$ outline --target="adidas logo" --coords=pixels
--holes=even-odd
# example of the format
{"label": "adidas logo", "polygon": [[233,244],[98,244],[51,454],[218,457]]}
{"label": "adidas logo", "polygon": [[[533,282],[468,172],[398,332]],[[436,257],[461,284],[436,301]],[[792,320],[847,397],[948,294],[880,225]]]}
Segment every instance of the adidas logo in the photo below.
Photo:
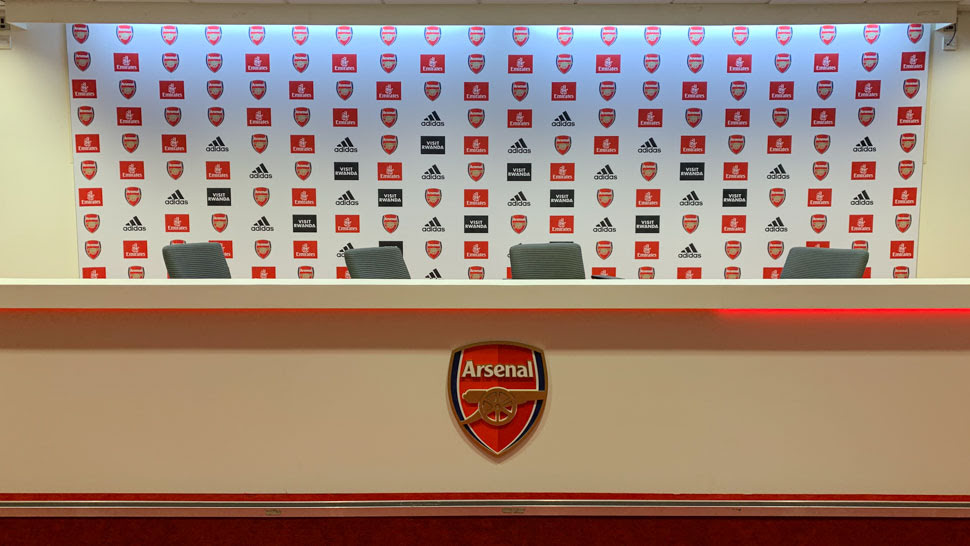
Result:
{"label": "adidas logo", "polygon": [[520,138],[510,146],[507,151],[509,153],[531,153],[531,149],[530,149],[522,138]]}
{"label": "adidas logo", "polygon": [[134,216],[128,223],[123,226],[123,231],[147,231],[147,228],[145,227],[137,216]]}
{"label": "adidas logo", "polygon": [[790,179],[790,176],[785,169],[782,164],[779,164],[767,174],[766,179],[770,180],[783,179]]}
{"label": "adidas logo", "polygon": [[563,111],[559,116],[555,118],[551,124],[552,127],[575,127],[575,122],[571,120],[571,119],[567,111]]}
{"label": "adidas logo", "polygon": [[607,164],[594,175],[593,180],[617,180],[617,177],[609,164]]}
{"label": "adidas logo", "polygon": [[423,232],[444,232],[445,229],[437,218],[438,217],[433,217],[430,221],[426,223],[422,229]]}
{"label": "adidas logo", "polygon": [[164,202],[164,204],[169,205],[187,205],[188,201],[184,197],[180,190],[177,190],[169,196]]}
{"label": "adidas logo", "polygon": [[336,205],[341,205],[348,206],[359,205],[359,203],[349,190],[348,190],[339,197],[335,202]]}
{"label": "adidas logo", "polygon": [[651,137],[644,142],[637,150],[638,153],[659,153],[662,151],[658,146],[653,138]]}
{"label": "adidas logo", "polygon": [[422,126],[444,126],[445,124],[441,119],[436,111],[432,111],[420,124]]}
{"label": "adidas logo", "polygon": [[703,256],[701,254],[693,243],[691,243],[686,247],[678,254],[678,258],[700,258]]}
{"label": "adidas logo", "polygon": [[426,180],[444,180],[445,178],[438,166],[433,163],[432,167],[427,170],[422,174],[421,179]]}
{"label": "adidas logo", "polygon": [[339,142],[337,146],[334,147],[334,152],[338,152],[354,153],[358,152],[358,148],[354,146],[352,142],[348,137]]}
{"label": "adidas logo", "polygon": [[682,206],[699,206],[703,205],[703,202],[696,193],[696,191],[691,191],[678,203]]}
{"label": "adidas logo", "polygon": [[337,250],[336,257],[340,258],[344,257],[346,251],[349,250],[354,249],[354,247],[352,243],[348,243],[338,251]]}
{"label": "adidas logo", "polygon": [[788,228],[784,224],[780,218],[781,217],[776,217],[776,219],[769,223],[765,228],[765,232],[787,232]]}
{"label": "adidas logo", "polygon": [[261,163],[251,172],[250,177],[252,179],[272,179],[273,175],[269,172],[265,164]]}
{"label": "adidas logo", "polygon": [[850,205],[872,205],[875,203],[871,198],[866,190],[862,190],[855,198],[850,201]]}
{"label": "adidas logo", "polygon": [[873,144],[869,137],[867,135],[864,139],[860,140],[858,144],[853,147],[852,152],[874,152],[878,150]]}
{"label": "adidas logo", "polygon": [[207,146],[206,145],[205,152],[228,152],[229,148],[225,144],[220,135]]}
{"label": "adidas logo", "polygon": [[523,192],[519,191],[518,193],[512,196],[509,200],[507,204],[509,206],[529,206],[532,204],[527,199]]}
{"label": "adidas logo", "polygon": [[429,273],[424,277],[427,279],[441,279],[442,277],[437,268],[435,268]]}
{"label": "adidas logo", "polygon": [[593,232],[615,232],[617,231],[607,216],[593,228]]}
{"label": "adidas logo", "polygon": [[252,226],[250,231],[275,231],[266,217],[262,215]]}

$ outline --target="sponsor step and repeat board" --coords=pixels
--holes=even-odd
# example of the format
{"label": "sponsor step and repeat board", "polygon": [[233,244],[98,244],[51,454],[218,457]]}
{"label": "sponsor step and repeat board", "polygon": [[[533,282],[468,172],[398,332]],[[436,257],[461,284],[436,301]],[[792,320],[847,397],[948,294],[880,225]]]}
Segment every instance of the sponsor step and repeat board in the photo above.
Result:
{"label": "sponsor step and repeat board", "polygon": [[67,26],[81,273],[84,278],[166,277],[161,248],[173,242],[220,241],[235,278],[345,278],[344,250],[385,244],[401,247],[413,278],[503,278],[508,276],[508,247],[522,242],[578,241],[589,273],[634,278],[776,278],[791,247],[869,248],[868,277],[909,277],[915,274],[929,36],[924,24],[757,26],[280,26],[76,24]]}

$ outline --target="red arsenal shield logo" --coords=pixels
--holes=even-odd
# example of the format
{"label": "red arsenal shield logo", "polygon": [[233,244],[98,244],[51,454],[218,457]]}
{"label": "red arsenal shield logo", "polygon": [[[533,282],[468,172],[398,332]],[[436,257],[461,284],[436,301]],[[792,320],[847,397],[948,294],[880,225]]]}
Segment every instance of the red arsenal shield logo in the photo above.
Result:
{"label": "red arsenal shield logo", "polygon": [[89,28],[87,24],[74,24],[72,27],[72,34],[75,39],[79,44],[83,44],[88,39],[89,35]]}
{"label": "red arsenal shield logo", "polygon": [[424,90],[425,94],[428,99],[433,101],[439,97],[441,92],[441,83],[437,81],[427,81],[424,85]]}
{"label": "red arsenal shield logo", "polygon": [[442,195],[441,190],[437,188],[429,188],[425,190],[425,197],[427,204],[433,208],[440,203]]}
{"label": "red arsenal shield logo", "polygon": [[123,25],[118,25],[116,29],[116,33],[117,37],[121,43],[126,45],[132,41],[133,37],[133,29],[131,25],[125,24]]}
{"label": "red arsenal shield logo", "polygon": [[350,42],[353,36],[353,29],[349,26],[344,25],[337,27],[335,33],[337,41],[342,45],[345,46]]}
{"label": "red arsenal shield logo", "polygon": [[92,160],[86,160],[82,161],[80,169],[82,174],[86,179],[91,180],[96,176],[98,169],[97,163]]}
{"label": "red arsenal shield logo", "polygon": [[467,167],[467,171],[470,178],[474,181],[479,181],[483,177],[485,170],[484,163],[480,162],[470,162]]}
{"label": "red arsenal shield logo", "polygon": [[259,258],[264,259],[270,254],[272,245],[269,240],[262,239],[260,240],[256,240],[254,245],[255,249],[255,252]]}
{"label": "red arsenal shield logo", "polygon": [[98,214],[86,214],[83,218],[83,225],[90,233],[94,233],[99,228],[100,224],[100,218]]}
{"label": "red arsenal shield logo", "polygon": [[302,73],[308,68],[309,62],[309,57],[307,53],[295,53],[292,57],[292,63],[294,67],[297,72]]}
{"label": "red arsenal shield logo", "polygon": [[294,167],[296,176],[300,179],[305,181],[310,175],[312,171],[312,164],[308,161],[296,161]]}
{"label": "red arsenal shield logo", "polygon": [[305,127],[308,123],[310,119],[311,115],[310,109],[307,107],[295,107],[293,110],[293,118],[296,124],[301,127]]}
{"label": "red arsenal shield logo", "polygon": [[511,216],[510,220],[510,224],[512,229],[515,233],[520,234],[526,229],[528,221],[527,220],[527,216],[519,214]]}
{"label": "red arsenal shield logo", "polygon": [[607,46],[611,46],[616,40],[618,36],[618,32],[617,27],[613,26],[606,26],[601,28],[601,39],[603,43]]}
{"label": "red arsenal shield logo", "polygon": [[94,240],[90,240],[85,242],[85,253],[92,259],[96,258],[100,255],[101,249],[101,245],[99,241]]}
{"label": "red arsenal shield logo", "polygon": [[268,188],[264,187],[257,187],[253,189],[253,198],[256,204],[261,207],[266,205],[270,198],[270,192]]}
{"label": "red arsenal shield logo", "polygon": [[909,153],[915,146],[917,137],[915,133],[905,133],[900,136],[899,141],[901,148],[904,152]]}
{"label": "red arsenal shield logo", "polygon": [[834,87],[833,80],[821,80],[817,82],[816,89],[817,95],[823,100],[827,100],[831,95]]}
{"label": "red arsenal shield logo", "polygon": [[772,113],[772,119],[776,126],[783,127],[787,122],[789,118],[789,108],[775,108]]}
{"label": "red arsenal shield logo", "polygon": [[292,37],[295,43],[301,46],[305,44],[308,39],[309,35],[308,27],[303,25],[294,26],[292,30]]}
{"label": "red arsenal shield logo", "polygon": [[638,279],[655,279],[655,268],[651,266],[646,266],[638,268]]}
{"label": "red arsenal shield logo", "polygon": [[470,266],[467,270],[468,279],[473,280],[479,280],[484,278],[484,266]]}
{"label": "red arsenal shield logo", "polygon": [[251,42],[255,45],[260,45],[263,41],[265,37],[265,27],[260,25],[258,26],[250,26],[249,31],[249,35]]}
{"label": "red arsenal shield logo", "polygon": [[782,73],[787,71],[791,64],[791,55],[788,53],[780,53],[775,55],[775,66],[778,71]]}
{"label": "red arsenal shield logo", "polygon": [[177,40],[178,34],[178,28],[174,25],[163,25],[161,28],[161,36],[164,43],[168,45],[172,45]]}
{"label": "red arsenal shield logo", "polygon": [[649,100],[654,100],[658,96],[660,88],[659,82],[655,81],[646,81],[643,85],[643,93],[645,97]]}
{"label": "red arsenal shield logo", "polygon": [[598,241],[596,244],[596,254],[602,259],[607,259],[612,253],[613,249],[613,245],[611,241]]}
{"label": "red arsenal shield logo", "polygon": [[174,180],[176,180],[180,178],[184,171],[184,163],[180,160],[169,160],[166,165],[166,169],[169,176]]}
{"label": "red arsenal shield logo", "polygon": [[303,279],[310,279],[314,278],[314,274],[315,274],[313,266],[300,266],[298,269],[298,278]]}
{"label": "red arsenal shield logo", "polygon": [[483,124],[485,117],[485,113],[483,109],[479,108],[473,108],[468,110],[467,114],[467,118],[471,126],[475,128],[479,128]]}
{"label": "red arsenal shield logo", "polygon": [[228,215],[224,213],[214,213],[211,217],[211,225],[216,231],[220,233],[224,232],[228,225]]}
{"label": "red arsenal shield logo", "polygon": [[336,83],[336,93],[341,99],[346,100],[352,95],[354,90],[354,86],[352,81],[345,80],[341,80]]}
{"label": "red arsenal shield logo", "polygon": [[515,44],[519,46],[522,46],[528,41],[530,33],[529,28],[524,26],[518,26],[513,28],[512,38]]}
{"label": "red arsenal shield logo", "polygon": [[831,140],[830,135],[825,134],[821,134],[814,137],[814,147],[818,153],[824,153],[830,148]]}
{"label": "red arsenal shield logo", "polygon": [[400,222],[399,220],[399,216],[394,214],[385,214],[382,219],[382,224],[385,230],[389,233],[393,233],[398,227]]}
{"label": "red arsenal shield logo", "polygon": [[736,259],[740,254],[742,249],[742,245],[740,241],[736,240],[731,240],[726,242],[724,248],[726,255],[732,260]]}
{"label": "red arsenal shield logo", "polygon": [[573,64],[573,58],[571,54],[558,54],[556,60],[556,67],[561,73],[566,74],[571,68]]}
{"label": "red arsenal shield logo", "polygon": [[182,117],[182,113],[180,107],[166,107],[164,110],[164,119],[170,126],[174,126],[178,125]]}
{"label": "red arsenal shield logo", "polygon": [[571,147],[571,137],[567,135],[560,135],[555,137],[554,142],[554,146],[557,152],[564,156],[570,149]]}
{"label": "red arsenal shield logo", "polygon": [[604,108],[599,111],[599,120],[603,127],[607,128],[612,125],[616,118],[616,113],[615,109],[611,108]]}
{"label": "red arsenal shield logo", "polygon": [[614,197],[614,193],[612,189],[608,188],[602,188],[597,191],[597,202],[604,208],[609,206],[613,201]]}
{"label": "red arsenal shield logo", "polygon": [[599,83],[599,91],[601,96],[604,100],[608,100],[612,99],[616,92],[616,83],[613,81],[604,81]]}
{"label": "red arsenal shield logo", "polygon": [[74,62],[76,66],[79,70],[84,71],[90,66],[91,57],[89,52],[83,51],[79,51],[74,53]]}
{"label": "red arsenal shield logo", "polygon": [[813,231],[817,233],[821,233],[827,225],[827,219],[826,215],[822,214],[811,215],[810,224]]}
{"label": "red arsenal shield logo", "polygon": [[545,356],[541,350],[531,346],[509,342],[496,343],[478,343],[458,348],[452,353],[449,373],[448,400],[458,424],[474,446],[493,457],[502,457],[521,444],[536,427],[543,413],[548,387]]}
{"label": "red arsenal shield logo", "polygon": [[138,148],[139,142],[139,138],[137,134],[131,133],[127,133],[122,135],[122,140],[123,148],[130,153],[132,153]]}
{"label": "red arsenal shield logo", "polygon": [[866,71],[870,72],[876,67],[878,63],[879,57],[878,53],[874,52],[866,52],[862,54],[861,61],[863,67]]}
{"label": "red arsenal shield logo", "polygon": [[912,43],[917,43],[921,38],[923,34],[923,24],[910,24],[907,30],[907,36]]}
{"label": "red arsenal shield logo", "polygon": [[866,24],[863,30],[863,35],[865,40],[870,44],[875,43],[878,39],[880,35],[880,25],[876,24]]}
{"label": "red arsenal shield logo", "polygon": [[206,57],[206,65],[209,70],[214,73],[219,71],[223,65],[223,56],[219,53],[209,53]]}
{"label": "red arsenal shield logo", "polygon": [[207,91],[211,98],[216,99],[220,98],[224,91],[224,83],[220,80],[211,80],[207,82]]}
{"label": "red arsenal shield logo", "polygon": [[660,62],[660,55],[655,53],[649,53],[644,55],[643,62],[645,70],[649,73],[654,73],[659,68]]}
{"label": "red arsenal shield logo", "polygon": [[380,30],[380,38],[383,43],[388,46],[393,44],[397,37],[397,30],[395,26],[382,26]]}
{"label": "red arsenal shield logo", "polygon": [[126,99],[130,99],[136,94],[137,85],[135,81],[128,79],[124,79],[119,82],[119,90],[121,95]]}
{"label": "red arsenal shield logo", "polygon": [[512,83],[511,87],[511,91],[512,95],[516,100],[521,101],[528,95],[529,90],[529,86],[527,82],[521,81],[517,81]]}
{"label": "red arsenal shield logo", "polygon": [[731,81],[730,91],[731,95],[734,99],[739,101],[746,95],[747,87],[747,83],[744,81]]}
{"label": "red arsenal shield logo", "polygon": [[391,154],[397,149],[398,145],[398,140],[397,136],[393,135],[384,135],[381,139],[381,144],[382,148],[387,154]]}
{"label": "red arsenal shield logo", "polygon": [[468,31],[468,37],[470,42],[475,46],[479,46],[484,41],[485,37],[485,28],[481,26],[471,26]]}
{"label": "red arsenal shield logo", "polygon": [[702,120],[703,114],[702,109],[694,107],[696,108],[688,108],[685,112],[685,118],[686,122],[689,126],[693,128],[697,127]]}
{"label": "red arsenal shield logo", "polygon": [[222,31],[220,26],[216,26],[212,25],[205,28],[205,37],[208,42],[213,46],[217,44],[221,39],[222,35]]}
{"label": "red arsenal shield logo", "polygon": [[852,242],[852,249],[864,250],[868,250],[868,242],[864,240],[857,240]]}
{"label": "red arsenal shield logo", "polygon": [[777,259],[783,254],[785,245],[783,241],[777,240],[773,240],[768,242],[767,249],[769,256],[773,259]]}
{"label": "red arsenal shield logo", "polygon": [[776,29],[776,38],[780,45],[785,46],[791,39],[793,35],[793,30],[791,26],[784,25],[786,26],[778,26]]}
{"label": "red arsenal shield logo", "polygon": [[261,154],[265,151],[268,146],[268,136],[264,134],[254,134],[251,138],[251,144],[253,148],[256,152]]}
{"label": "red arsenal shield logo", "polygon": [[91,124],[94,118],[95,112],[93,107],[89,106],[79,106],[77,110],[77,115],[78,119],[83,125],[87,126]]}
{"label": "red arsenal shield logo", "polygon": [[656,162],[642,162],[640,171],[642,176],[648,182],[653,180],[656,175],[658,171],[658,166]]}
{"label": "red arsenal shield logo", "polygon": [[180,61],[178,54],[174,53],[163,53],[162,58],[162,65],[168,72],[172,73],[178,68]]}
{"label": "red arsenal shield logo", "polygon": [[906,266],[896,266],[893,270],[893,278],[909,278],[909,268]]}
{"label": "red arsenal shield logo", "polygon": [[696,46],[700,44],[704,39],[705,35],[705,31],[704,27],[700,26],[691,26],[688,30],[688,38],[692,45]]}
{"label": "red arsenal shield logo", "polygon": [[644,38],[647,43],[651,46],[655,46],[659,41],[661,37],[661,27],[657,26],[647,26],[644,31]]}
{"label": "red arsenal shield logo", "polygon": [[906,232],[912,224],[912,215],[908,213],[901,213],[896,216],[895,220],[895,224],[897,228],[900,232]]}
{"label": "red arsenal shield logo", "polygon": [[817,180],[821,181],[828,175],[829,171],[829,163],[824,161],[818,161],[813,163],[813,174]]}
{"label": "red arsenal shield logo", "polygon": [[572,41],[574,33],[572,27],[568,26],[560,26],[557,30],[557,39],[562,46],[568,45]]}
{"label": "red arsenal shield logo", "polygon": [[426,27],[425,26],[424,35],[427,43],[432,46],[436,45],[439,41],[441,37],[441,31],[440,27],[436,26],[430,26]]}
{"label": "red arsenal shield logo", "polygon": [[747,40],[749,36],[749,31],[748,27],[744,26],[735,26],[732,31],[732,37],[736,44],[739,46],[743,45]]}
{"label": "red arsenal shield logo", "polygon": [[742,135],[730,135],[728,139],[728,147],[733,153],[738,154],[742,151],[745,145],[745,137]]}
{"label": "red arsenal shield logo", "polygon": [[687,58],[687,65],[689,69],[692,73],[696,73],[703,67],[704,61],[704,55],[697,53],[690,53]]}
{"label": "red arsenal shield logo", "polygon": [[900,175],[903,179],[909,179],[915,171],[915,162],[912,160],[903,160],[898,163],[898,171]]}
{"label": "red arsenal shield logo", "polygon": [[821,41],[826,45],[830,45],[835,38],[837,33],[835,25],[824,25],[820,27],[819,34]]}
{"label": "red arsenal shield logo", "polygon": [[253,80],[250,84],[250,88],[251,94],[254,98],[258,100],[264,97],[266,93],[267,87],[267,83],[263,80]]}
{"label": "red arsenal shield logo", "polygon": [[740,267],[734,266],[728,266],[730,267],[725,267],[724,272],[724,279],[739,279],[741,276],[741,271]]}
{"label": "red arsenal shield logo", "polygon": [[699,216],[695,214],[689,214],[683,216],[682,221],[682,225],[687,233],[692,234],[698,228],[699,224]]}
{"label": "red arsenal shield logo", "polygon": [[865,107],[860,107],[858,113],[858,118],[860,122],[863,126],[869,126],[874,119],[875,115],[875,108],[870,106]]}
{"label": "red arsenal shield logo", "polygon": [[137,205],[140,201],[142,196],[141,188],[132,186],[125,188],[125,196],[126,202],[133,206]]}
{"label": "red arsenal shield logo", "polygon": [[918,93],[920,89],[920,81],[917,79],[906,79],[903,83],[903,92],[906,97],[911,99],[915,97]]}
{"label": "red arsenal shield logo", "polygon": [[787,194],[786,189],[782,188],[773,188],[769,190],[769,200],[772,205],[776,207],[780,207],[784,203]]}
{"label": "red arsenal shield logo", "polygon": [[396,108],[383,108],[380,114],[381,120],[384,125],[389,128],[393,126],[396,122],[398,118],[398,112]]}
{"label": "red arsenal shield logo", "polygon": [[471,71],[476,74],[480,73],[483,69],[485,64],[485,58],[483,54],[469,54],[467,60],[468,66]]}
{"label": "red arsenal shield logo", "polygon": [[426,254],[432,259],[436,259],[440,255],[442,251],[442,244],[440,240],[428,240],[425,245]]}
{"label": "red arsenal shield logo", "polygon": [[397,55],[393,53],[385,53],[381,55],[380,62],[381,68],[387,73],[391,73],[396,67],[398,62]]}

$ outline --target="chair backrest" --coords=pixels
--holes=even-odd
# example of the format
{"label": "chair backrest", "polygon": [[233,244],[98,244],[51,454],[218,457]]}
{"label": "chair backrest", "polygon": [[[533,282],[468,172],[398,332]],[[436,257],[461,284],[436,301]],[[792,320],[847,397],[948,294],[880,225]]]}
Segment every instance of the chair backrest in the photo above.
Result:
{"label": "chair backrest", "polygon": [[351,279],[411,279],[400,248],[393,246],[385,246],[383,247],[355,248],[344,251],[345,260]]}
{"label": "chair backrest", "polygon": [[869,258],[868,250],[856,249],[837,249],[810,247],[795,247],[790,250],[783,268],[780,278],[785,279],[823,279],[862,278]]}
{"label": "chair backrest", "polygon": [[192,243],[169,245],[162,248],[163,257],[169,277],[173,279],[231,279],[230,271],[220,243],[203,242],[205,243]]}
{"label": "chair backrest", "polygon": [[581,247],[575,243],[563,243],[520,244],[510,247],[510,255],[512,279],[586,279],[583,263]]}

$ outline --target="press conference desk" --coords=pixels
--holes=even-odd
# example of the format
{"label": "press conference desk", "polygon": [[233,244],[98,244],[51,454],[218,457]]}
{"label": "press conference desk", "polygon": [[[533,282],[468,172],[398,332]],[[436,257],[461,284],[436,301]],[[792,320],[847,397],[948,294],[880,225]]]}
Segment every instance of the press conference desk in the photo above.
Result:
{"label": "press conference desk", "polygon": [[[970,280],[917,280],[821,282],[751,281],[327,281],[0,281],[0,411],[5,448],[0,450],[0,514],[155,514],[268,515],[440,513],[489,514],[525,507],[526,513],[956,515],[970,514],[970,386]],[[518,341],[544,348],[550,377],[546,413],[527,443],[500,463],[487,458],[466,442],[449,413],[444,390],[451,349],[487,339]]]}

